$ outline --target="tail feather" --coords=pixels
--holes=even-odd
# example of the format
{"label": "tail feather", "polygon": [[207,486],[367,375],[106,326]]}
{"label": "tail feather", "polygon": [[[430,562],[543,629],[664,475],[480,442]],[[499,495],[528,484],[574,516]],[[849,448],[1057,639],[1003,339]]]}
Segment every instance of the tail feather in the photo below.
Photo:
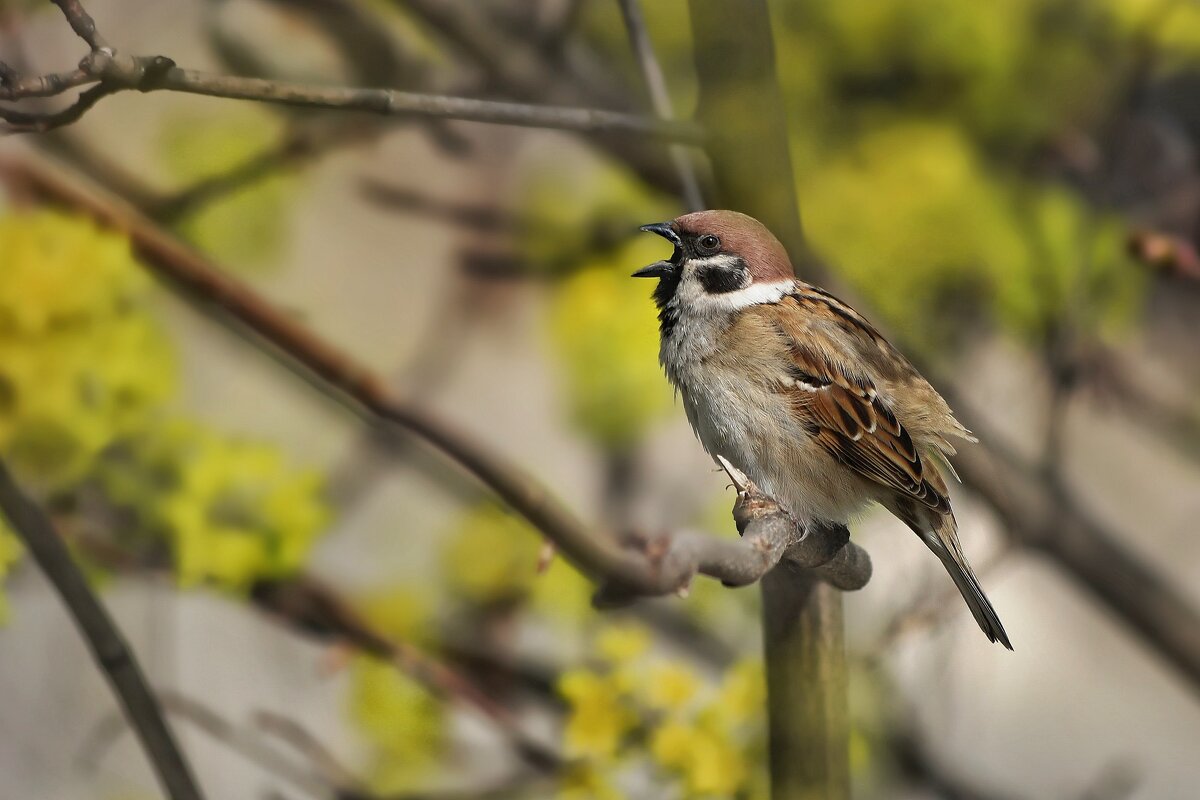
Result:
{"label": "tail feather", "polygon": [[936,547],[930,542],[930,547],[937,553],[984,634],[993,642],[998,642],[1008,649],[1013,650],[1012,645],[997,613],[981,587],[977,577],[967,562],[961,558],[961,551],[957,552],[958,558],[938,541]]}
{"label": "tail feather", "polygon": [[997,613],[981,587],[977,577],[967,561],[958,539],[956,522],[952,513],[941,515],[930,509],[912,504],[899,504],[888,506],[919,535],[926,544],[940,559],[978,624],[990,641],[998,642],[1008,649],[1014,650]]}

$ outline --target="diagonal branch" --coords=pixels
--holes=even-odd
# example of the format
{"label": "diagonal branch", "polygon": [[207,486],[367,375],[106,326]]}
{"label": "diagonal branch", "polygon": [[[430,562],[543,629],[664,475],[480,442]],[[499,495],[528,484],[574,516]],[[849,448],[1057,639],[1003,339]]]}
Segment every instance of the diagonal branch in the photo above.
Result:
{"label": "diagonal branch", "polygon": [[788,514],[746,482],[740,496],[752,512],[743,541],[725,541],[705,535],[684,533],[621,540],[584,523],[527,472],[490,447],[427,410],[392,394],[379,376],[286,315],[119,200],[95,195],[40,157],[28,156],[18,162],[0,161],[0,176],[84,213],[109,226],[125,231],[141,260],[164,282],[222,319],[231,321],[256,344],[279,356],[371,424],[386,438],[413,433],[459,464],[555,544],[582,572],[627,596],[668,595],[683,590],[697,573],[737,586],[756,581],[788,551],[788,561],[806,568],[822,567],[818,575],[845,589],[865,585],[871,569],[865,553],[847,542],[844,529],[800,530]]}
{"label": "diagonal branch", "polygon": [[250,596],[257,606],[291,628],[322,640],[333,641],[386,661],[439,697],[461,702],[474,708],[484,716],[530,766],[543,771],[551,771],[562,766],[563,758],[559,753],[525,732],[509,709],[494,700],[463,674],[408,643],[388,637],[372,627],[335,592],[310,576],[298,575],[287,579],[257,583]]}
{"label": "diagonal branch", "polygon": [[157,699],[151,690],[135,656],[119,630],[91,589],[47,515],[21,491],[4,464],[0,461],[0,510],[46,576],[54,586],[86,641],[98,666],[105,675],[131,724],[134,728],[162,786],[173,800],[203,800],[190,769],[164,719]]}

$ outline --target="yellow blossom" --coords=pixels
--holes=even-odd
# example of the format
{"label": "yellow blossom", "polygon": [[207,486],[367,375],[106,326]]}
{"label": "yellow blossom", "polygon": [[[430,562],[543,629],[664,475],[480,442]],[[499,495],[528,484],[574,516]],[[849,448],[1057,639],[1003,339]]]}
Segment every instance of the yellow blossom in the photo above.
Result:
{"label": "yellow blossom", "polygon": [[81,476],[99,452],[120,437],[145,424],[147,412],[167,398],[173,384],[173,353],[143,304],[147,280],[132,258],[126,238],[100,230],[89,221],[51,212],[0,216],[0,349],[0,448],[22,472],[22,478],[59,490]]}
{"label": "yellow blossom", "polygon": [[487,604],[528,597],[535,607],[548,615],[574,620],[591,613],[590,598],[593,590],[589,581],[561,557],[555,558],[545,573],[537,574],[537,565],[542,540],[536,530],[521,518],[493,502],[486,502],[463,514],[452,530],[445,536],[441,559],[444,575],[452,591],[476,603]]}
{"label": "yellow blossom", "polygon": [[601,771],[586,763],[576,763],[566,768],[558,786],[557,799],[562,800],[621,800],[624,796],[605,776]]}
{"label": "yellow blossom", "polygon": [[650,634],[644,627],[635,624],[621,623],[606,626],[597,636],[595,646],[601,656],[614,664],[621,664],[636,660],[648,651],[650,643]]}
{"label": "yellow blossom", "polygon": [[694,671],[682,663],[676,662],[662,662],[651,666],[645,678],[645,688],[646,700],[652,708],[675,711],[684,708],[695,697],[700,685],[699,680]]}
{"label": "yellow blossom", "polygon": [[442,553],[443,571],[452,590],[478,603],[496,602],[525,594],[535,577],[539,543],[538,537],[527,523],[494,503],[487,502],[465,513],[447,537]]}
{"label": "yellow blossom", "polygon": [[424,639],[424,629],[432,614],[428,592],[411,585],[393,585],[387,589],[371,593],[362,598],[359,607],[365,619],[377,630],[385,635],[408,641]]}
{"label": "yellow blossom", "polygon": [[559,691],[570,705],[571,709],[564,736],[568,752],[575,756],[603,759],[615,757],[622,738],[635,724],[636,718],[623,701],[623,692],[612,676],[602,676],[586,670],[570,670],[562,676],[559,683]]}
{"label": "yellow blossom", "polygon": [[101,230],[91,221],[51,211],[9,214],[0,219],[0,288],[0,332],[21,335],[40,335],[55,327],[84,324],[97,316],[110,316],[145,287],[148,281],[133,261],[127,239],[123,236]]}
{"label": "yellow blossom", "polygon": [[355,660],[352,672],[349,710],[353,719],[377,750],[377,762],[370,777],[371,788],[382,795],[407,791],[435,762],[445,746],[445,722],[442,705],[423,688],[388,664],[364,656]]}
{"label": "yellow blossom", "polygon": [[100,474],[109,497],[138,514],[146,530],[164,532],[170,542],[181,584],[213,583],[238,592],[257,579],[287,575],[301,566],[315,540],[329,522],[329,511],[321,497],[322,479],[316,472],[290,469],[277,449],[262,443],[226,439],[195,425],[180,422],[155,429],[123,452],[111,455]]}
{"label": "yellow blossom", "polygon": [[682,777],[690,795],[728,797],[735,794],[747,778],[747,764],[738,746],[721,732],[704,727],[672,721],[656,729],[651,741],[651,754],[663,768]]}
{"label": "yellow blossom", "polygon": [[554,559],[545,572],[532,578],[531,601],[536,609],[550,617],[566,622],[577,621],[595,614],[591,600],[595,588],[590,581],[565,559],[560,556]]}
{"label": "yellow blossom", "polygon": [[726,672],[714,707],[733,724],[739,724],[763,716],[766,700],[765,676],[762,663],[759,659],[742,659]]}
{"label": "yellow blossom", "polygon": [[656,729],[651,740],[651,755],[662,766],[669,769],[682,770],[688,764],[695,731],[693,727],[680,721],[668,721]]}

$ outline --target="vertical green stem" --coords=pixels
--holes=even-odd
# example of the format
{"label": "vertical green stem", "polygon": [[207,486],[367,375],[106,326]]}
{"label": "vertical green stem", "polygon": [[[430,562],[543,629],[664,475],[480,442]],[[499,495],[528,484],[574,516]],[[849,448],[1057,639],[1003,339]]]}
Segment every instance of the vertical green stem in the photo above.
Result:
{"label": "vertical green stem", "polygon": [[[819,268],[804,244],[790,156],[783,97],[778,83],[770,18],[766,0],[689,0],[696,69],[700,91],[698,116],[713,137],[708,149],[721,205],[756,216],[777,234],[807,278],[815,277]],[[767,669],[770,767],[773,800],[844,800],[849,794],[846,676],[840,593],[808,576],[780,566],[763,580],[765,658]]]}
{"label": "vertical green stem", "polygon": [[812,578],[780,566],[762,580],[764,641],[769,705],[769,743],[772,800],[836,800],[849,797],[847,694],[841,592]]}

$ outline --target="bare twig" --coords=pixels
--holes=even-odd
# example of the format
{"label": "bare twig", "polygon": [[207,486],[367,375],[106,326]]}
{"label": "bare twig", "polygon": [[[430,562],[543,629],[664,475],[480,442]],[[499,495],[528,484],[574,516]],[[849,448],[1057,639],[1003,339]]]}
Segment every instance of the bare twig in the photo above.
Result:
{"label": "bare twig", "polygon": [[296,720],[272,711],[259,710],[253,713],[253,722],[256,728],[286,743],[299,754],[303,755],[316,771],[331,785],[341,787],[349,787],[352,792],[361,794],[361,783],[345,765],[315,736]]}
{"label": "bare twig", "polygon": [[[466,800],[470,798],[495,798],[518,796],[545,780],[546,776],[534,773],[518,773],[500,785],[468,790],[419,792],[382,795],[370,790],[362,780],[347,770],[314,735],[295,721],[271,712],[257,712],[253,726],[236,725],[199,701],[174,692],[163,692],[162,703],[169,713],[188,722],[216,742],[299,791],[318,800]],[[97,761],[120,731],[103,723],[90,738],[88,760]],[[263,733],[270,734],[294,750],[296,757],[286,754],[265,739]]]}
{"label": "bare twig", "polygon": [[[383,89],[331,87],[254,78],[218,75],[178,67],[166,56],[113,56],[99,50],[85,58],[81,66],[95,84],[63,111],[46,114],[0,109],[0,115],[15,131],[43,132],[75,121],[102,98],[125,90],[153,91],[164,90],[301,107],[363,112],[385,116],[419,116],[604,134],[628,134],[696,144],[703,140],[702,130],[693,123],[658,120],[632,114],[596,109],[536,105]],[[0,90],[0,100],[20,100],[24,95],[6,86]]]}
{"label": "bare twig", "polygon": [[156,220],[166,223],[175,222],[216,200],[238,190],[255,184],[330,151],[360,143],[380,135],[385,131],[378,126],[348,125],[324,126],[297,124],[283,134],[276,142],[225,172],[199,179],[185,188],[170,195],[154,199],[144,210]]}
{"label": "bare twig", "polygon": [[252,731],[234,725],[200,703],[176,692],[163,692],[163,702],[168,712],[189,722],[215,740],[224,744],[261,768],[313,797],[323,798],[334,797],[347,787],[331,785],[327,776],[321,775],[318,769],[311,765],[302,765],[285,756]]}
{"label": "bare twig", "polygon": [[[937,628],[962,612],[962,606],[957,602],[958,592],[954,586],[949,585],[934,593],[932,599],[927,591],[923,591],[913,604],[893,617],[872,648],[875,652],[885,652],[906,635]],[[992,573],[1014,554],[1015,543],[1009,540],[977,568],[977,576],[983,578]]]}
{"label": "bare twig", "polygon": [[93,52],[111,49],[98,32],[94,21],[82,6],[79,0],[51,0],[54,4],[60,8],[74,32],[85,41]]}
{"label": "bare twig", "polygon": [[[403,9],[421,19],[484,72],[492,89],[514,99],[530,102],[576,102],[605,107],[621,107],[628,102],[628,90],[610,80],[613,72],[606,67],[585,74],[564,58],[560,49],[547,50],[541,37],[524,25],[523,37],[514,36],[511,30],[505,31],[489,13],[490,3],[447,3],[440,0],[401,0]],[[633,167],[648,184],[675,193],[679,188],[679,176],[659,143],[628,137],[595,136],[590,141]]]}
{"label": "bare twig", "polygon": [[[653,110],[660,119],[669,120],[675,116],[664,74],[653,48],[641,9],[640,0],[618,0],[632,47],[636,56],[651,99]],[[687,150],[679,145],[671,145],[669,149],[671,158],[679,174],[684,202],[692,211],[705,208],[696,168]]]}
{"label": "bare twig", "polygon": [[134,728],[163,788],[173,800],[201,800],[202,796],[190,769],[162,715],[157,699],[151,690],[136,658],[120,631],[93,592],[45,513],[20,490],[4,464],[0,461],[0,508],[11,526],[57,591],[87,643],[97,664],[108,680],[129,722]]}
{"label": "bare twig", "polygon": [[290,579],[256,584],[251,595],[257,605],[294,628],[322,639],[330,639],[353,647],[390,663],[438,696],[462,702],[478,710],[531,766],[544,770],[557,768],[563,760],[556,751],[525,733],[509,710],[495,701],[464,676],[410,644],[385,636],[374,629],[330,588],[307,576],[298,576]]}

